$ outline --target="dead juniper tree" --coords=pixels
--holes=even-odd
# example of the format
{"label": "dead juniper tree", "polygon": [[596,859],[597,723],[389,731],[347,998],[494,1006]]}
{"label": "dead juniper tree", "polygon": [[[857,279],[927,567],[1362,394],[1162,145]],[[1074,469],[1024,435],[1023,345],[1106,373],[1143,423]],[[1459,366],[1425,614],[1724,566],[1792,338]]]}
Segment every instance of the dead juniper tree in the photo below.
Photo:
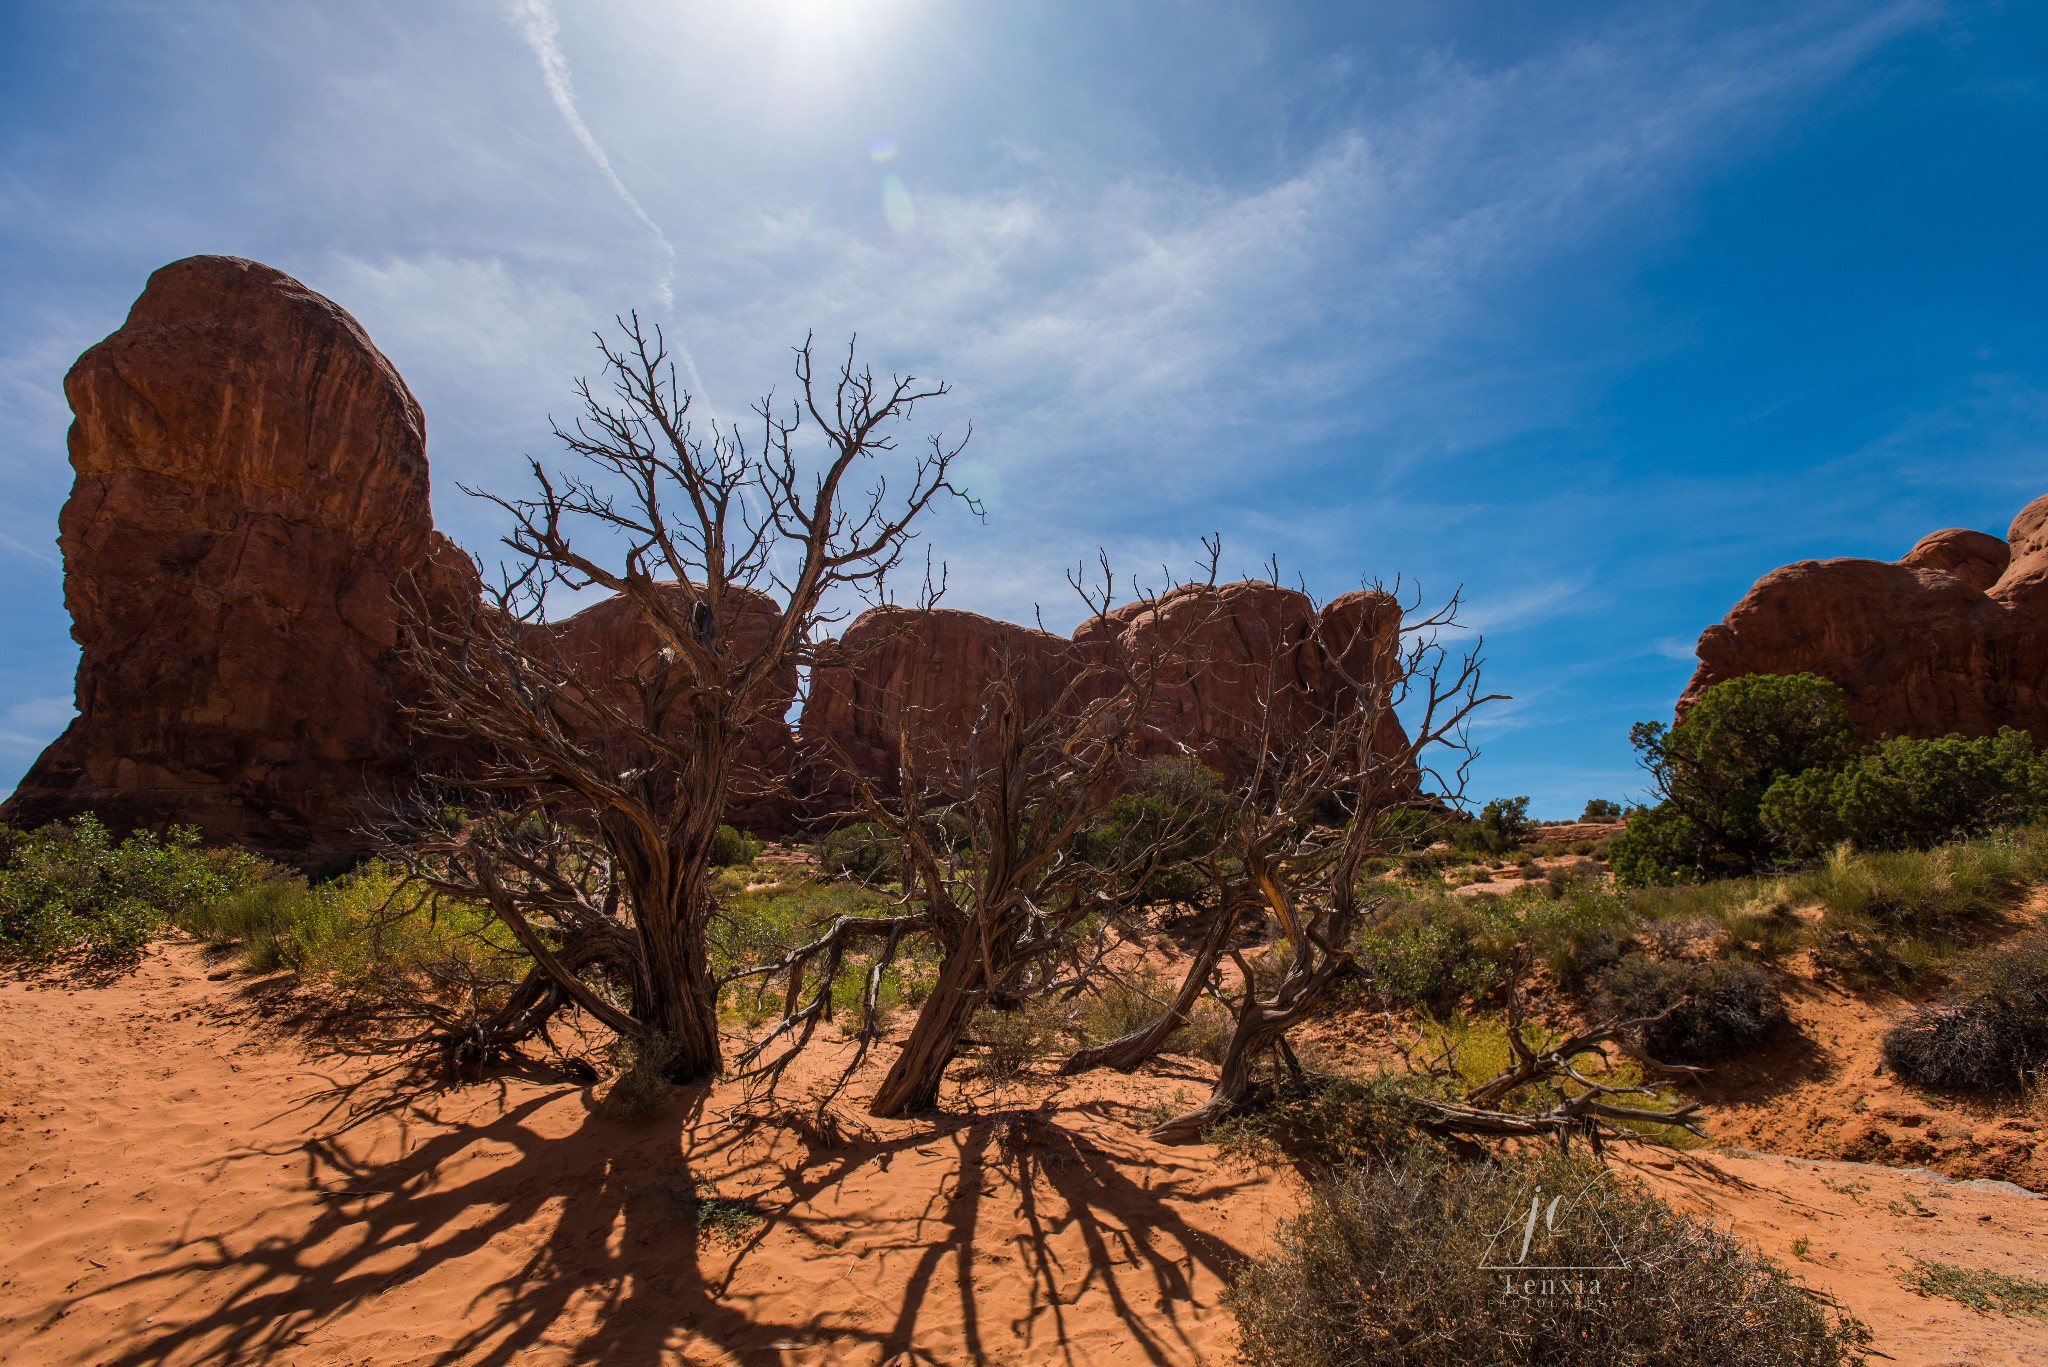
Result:
{"label": "dead juniper tree", "polygon": [[[1324,708],[1288,725],[1278,673],[1255,704],[1264,716],[1261,763],[1237,790],[1221,836],[1232,880],[1223,899],[1226,920],[1261,910],[1271,916],[1280,937],[1266,961],[1278,976],[1265,975],[1228,941],[1229,929],[1213,935],[1189,969],[1221,996],[1220,955],[1227,950],[1239,972],[1235,1018],[1214,1091],[1203,1104],[1158,1126],[1152,1135],[1165,1142],[1187,1142],[1251,1095],[1256,1064],[1268,1056],[1298,1072],[1286,1034],[1324,1002],[1333,986],[1355,972],[1352,938],[1384,905],[1361,881],[1367,858],[1397,849],[1413,814],[1460,800],[1473,753],[1467,725],[1476,709],[1503,696],[1481,693],[1479,642],[1459,653],[1446,646],[1461,600],[1420,615],[1392,594],[1368,595],[1367,620],[1351,640],[1326,642],[1323,653],[1340,680]],[[1202,987],[1184,980],[1174,1008],[1184,1011]]]}
{"label": "dead juniper tree", "polygon": [[[1583,1136],[1596,1156],[1610,1141],[1641,1142],[1644,1137],[1634,1126],[1674,1127],[1705,1138],[1696,1102],[1661,1111],[1627,1103],[1620,1098],[1657,1096],[1656,1088],[1638,1084],[1615,1084],[1593,1073],[1585,1060],[1598,1060],[1604,1073],[1610,1049],[1631,1034],[1666,1018],[1685,1004],[1678,1002],[1655,1014],[1626,1020],[1607,1020],[1556,1041],[1532,1033],[1526,1020],[1528,955],[1524,947],[1509,970],[1506,1033],[1512,1059],[1494,1077],[1464,1091],[1456,1100],[1411,1095],[1407,1103],[1422,1113],[1424,1126],[1435,1133],[1469,1139],[1552,1138],[1564,1152],[1575,1134]],[[1413,1073],[1446,1081],[1459,1078],[1455,1041],[1447,1043],[1437,1057],[1419,1061],[1412,1050],[1403,1050]],[[1701,1068],[1645,1061],[1658,1072],[1677,1076],[1698,1076]],[[1549,1104],[1533,1110],[1513,1103],[1526,1093],[1548,1098]]]}
{"label": "dead juniper tree", "polygon": [[[579,416],[553,430],[582,470],[557,474],[530,460],[534,492],[522,498],[483,494],[510,518],[508,564],[495,587],[457,618],[413,612],[405,650],[425,689],[418,721],[460,759],[428,779],[469,811],[453,823],[428,810],[396,832],[388,847],[421,884],[488,904],[533,958],[533,971],[503,1011],[472,1026],[462,1047],[486,1057],[535,1032],[555,1007],[572,1001],[626,1038],[661,1043],[671,1081],[702,1081],[721,1070],[715,986],[707,955],[714,839],[733,799],[774,784],[743,752],[772,745],[820,634],[846,596],[878,601],[922,514],[943,495],[965,498],[949,475],[964,444],[933,435],[892,488],[884,470],[915,407],[948,391],[906,376],[881,381],[848,350],[838,367],[817,372],[809,338],[795,353],[796,398],[755,405],[758,434],[751,442],[736,423],[695,425],[661,333],[624,318],[618,342],[598,336],[604,383],[578,382]],[[614,596],[564,622],[549,618],[550,592],[598,589]]]}
{"label": "dead juniper tree", "polygon": [[[784,1018],[740,1060],[771,1079],[807,1041],[830,1007],[834,982],[856,945],[875,946],[868,957],[857,1045],[841,1086],[879,1035],[878,984],[907,937],[927,937],[939,951],[936,977],[903,1045],[869,1105],[870,1114],[893,1119],[929,1109],[978,1009],[1068,982],[1084,927],[1118,919],[1201,817],[1195,812],[1164,814],[1138,839],[1092,843],[1085,838],[1160,742],[1150,717],[1158,682],[1173,668],[1200,618],[1164,635],[1124,631],[1122,619],[1157,602],[1144,594],[1112,620],[1107,561],[1099,589],[1071,579],[1103,630],[1059,645],[1056,659],[1014,662],[982,682],[965,728],[951,729],[909,712],[900,716],[895,774],[881,778],[846,765],[858,812],[887,833],[901,879],[898,915],[839,919],[811,941],[749,974],[785,979]],[[1212,546],[1207,571],[1213,585],[1215,552]]]}

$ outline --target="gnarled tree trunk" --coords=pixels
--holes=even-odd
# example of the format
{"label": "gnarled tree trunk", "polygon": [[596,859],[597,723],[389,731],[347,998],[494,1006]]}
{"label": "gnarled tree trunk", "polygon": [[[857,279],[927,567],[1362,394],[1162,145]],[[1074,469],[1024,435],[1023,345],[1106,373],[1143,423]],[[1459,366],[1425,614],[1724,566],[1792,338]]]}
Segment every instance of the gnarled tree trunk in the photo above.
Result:
{"label": "gnarled tree trunk", "polygon": [[1175,1031],[1188,1021],[1193,1008],[1242,921],[1243,906],[1232,902],[1220,910],[1192,961],[1170,1006],[1151,1022],[1113,1040],[1076,1051],[1060,1066],[1060,1076],[1075,1076],[1104,1066],[1122,1073],[1130,1073],[1157,1055]]}
{"label": "gnarled tree trunk", "polygon": [[902,1118],[931,1108],[936,1103],[944,1072],[958,1051],[959,1045],[986,993],[976,984],[984,969],[974,940],[965,937],[947,953],[932,991],[921,1009],[903,1049],[891,1067],[869,1107],[870,1114],[883,1118]]}

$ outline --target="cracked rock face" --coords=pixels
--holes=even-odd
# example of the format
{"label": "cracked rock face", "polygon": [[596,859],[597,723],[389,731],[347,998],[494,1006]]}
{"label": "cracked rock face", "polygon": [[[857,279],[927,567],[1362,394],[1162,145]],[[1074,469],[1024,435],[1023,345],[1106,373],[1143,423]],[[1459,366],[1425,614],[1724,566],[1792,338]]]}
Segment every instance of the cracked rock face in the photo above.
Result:
{"label": "cracked rock face", "polygon": [[1816,673],[1842,686],[1860,739],[1990,734],[2002,726],[2016,726],[2048,744],[2048,495],[2021,510],[2003,541],[1984,533],[1951,528],[1928,535],[1897,562],[1848,559],[1798,562],[1765,575],[1719,624],[1706,628],[1697,648],[1700,665],[1677,708],[1680,716],[1713,683],[1753,673]]}
{"label": "cracked rock face", "polygon": [[117,827],[185,822],[309,868],[345,861],[359,843],[352,835],[364,798],[411,773],[411,751],[400,716],[397,584],[413,575],[436,596],[473,594],[468,561],[432,530],[422,413],[403,381],[346,311],[276,270],[234,257],[192,257],[157,270],[121,328],[80,357],[64,383],[75,417],[68,439],[75,486],[59,520],[66,600],[82,655],[75,687],[80,715],[34,766],[3,813],[19,826],[91,809]]}

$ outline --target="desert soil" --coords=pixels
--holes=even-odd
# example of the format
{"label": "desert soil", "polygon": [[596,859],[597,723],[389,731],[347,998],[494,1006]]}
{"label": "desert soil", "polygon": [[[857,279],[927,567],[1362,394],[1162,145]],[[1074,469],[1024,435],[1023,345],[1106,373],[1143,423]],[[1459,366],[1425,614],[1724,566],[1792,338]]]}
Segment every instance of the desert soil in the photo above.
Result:
{"label": "desert soil", "polygon": [[[280,1023],[281,984],[212,975],[196,946],[162,943],[135,975],[104,984],[0,984],[0,1161],[8,1175],[0,1193],[0,1358],[11,1363],[1034,1363],[1226,1363],[1234,1326],[1219,1301],[1234,1262],[1269,1247],[1274,1224],[1300,1200],[1293,1177],[1230,1170],[1207,1148],[1163,1149],[1141,1135],[1149,1114],[1207,1090],[1200,1068],[1171,1061],[1143,1077],[960,1084],[941,1115],[902,1125],[846,1119],[828,1134],[790,1110],[745,1109],[734,1085],[679,1099],[662,1119],[633,1123],[606,1116],[594,1087],[550,1067],[461,1088],[430,1088],[389,1061],[342,1054]],[[1638,1162],[1634,1170],[1671,1196],[1730,1224],[1871,1325],[1877,1348],[1898,1362],[2048,1364],[2048,1322],[1984,1315],[1904,1290],[1896,1278],[1914,1254],[2003,1271],[2048,1276],[2048,1202],[2007,1188],[1960,1185],[1930,1172],[1715,1151]],[[729,1239],[692,1218],[700,1196],[750,1201],[768,1217]]]}

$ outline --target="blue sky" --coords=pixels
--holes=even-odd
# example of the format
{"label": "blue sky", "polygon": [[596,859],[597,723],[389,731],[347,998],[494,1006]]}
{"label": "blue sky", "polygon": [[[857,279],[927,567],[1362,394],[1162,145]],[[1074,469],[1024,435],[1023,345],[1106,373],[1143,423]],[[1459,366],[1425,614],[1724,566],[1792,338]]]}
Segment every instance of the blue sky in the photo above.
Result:
{"label": "blue sky", "polygon": [[1229,572],[1252,572],[1271,555],[1323,597],[1398,572],[1436,596],[1462,584],[1504,704],[1482,724],[1474,796],[1527,793],[1546,817],[1639,790],[1625,729],[1667,711],[1691,670],[1691,644],[1763,571],[1799,557],[1901,554],[1923,532],[1951,524],[1997,531],[2048,483],[2048,14],[2025,4],[1637,3],[1260,6],[1103,0],[1011,6],[944,0],[757,0],[747,5],[597,1],[13,0],[0,9],[0,478],[0,785],[11,784],[68,719],[74,662],[53,536],[68,483],[60,377],[78,352],[114,328],[153,267],[197,251],[250,255],[293,274],[351,309],[407,378],[427,412],[438,524],[474,550],[489,550],[495,524],[455,483],[509,487],[587,363],[589,330],[637,305],[686,343],[712,408],[734,413],[783,376],[793,341],[858,333],[875,361],[954,383],[939,421],[976,424],[970,471],[989,518],[947,514],[930,528],[960,608],[1071,623],[1062,569],[1103,545],[1124,568],[1189,565],[1203,533],[1222,532]]}

